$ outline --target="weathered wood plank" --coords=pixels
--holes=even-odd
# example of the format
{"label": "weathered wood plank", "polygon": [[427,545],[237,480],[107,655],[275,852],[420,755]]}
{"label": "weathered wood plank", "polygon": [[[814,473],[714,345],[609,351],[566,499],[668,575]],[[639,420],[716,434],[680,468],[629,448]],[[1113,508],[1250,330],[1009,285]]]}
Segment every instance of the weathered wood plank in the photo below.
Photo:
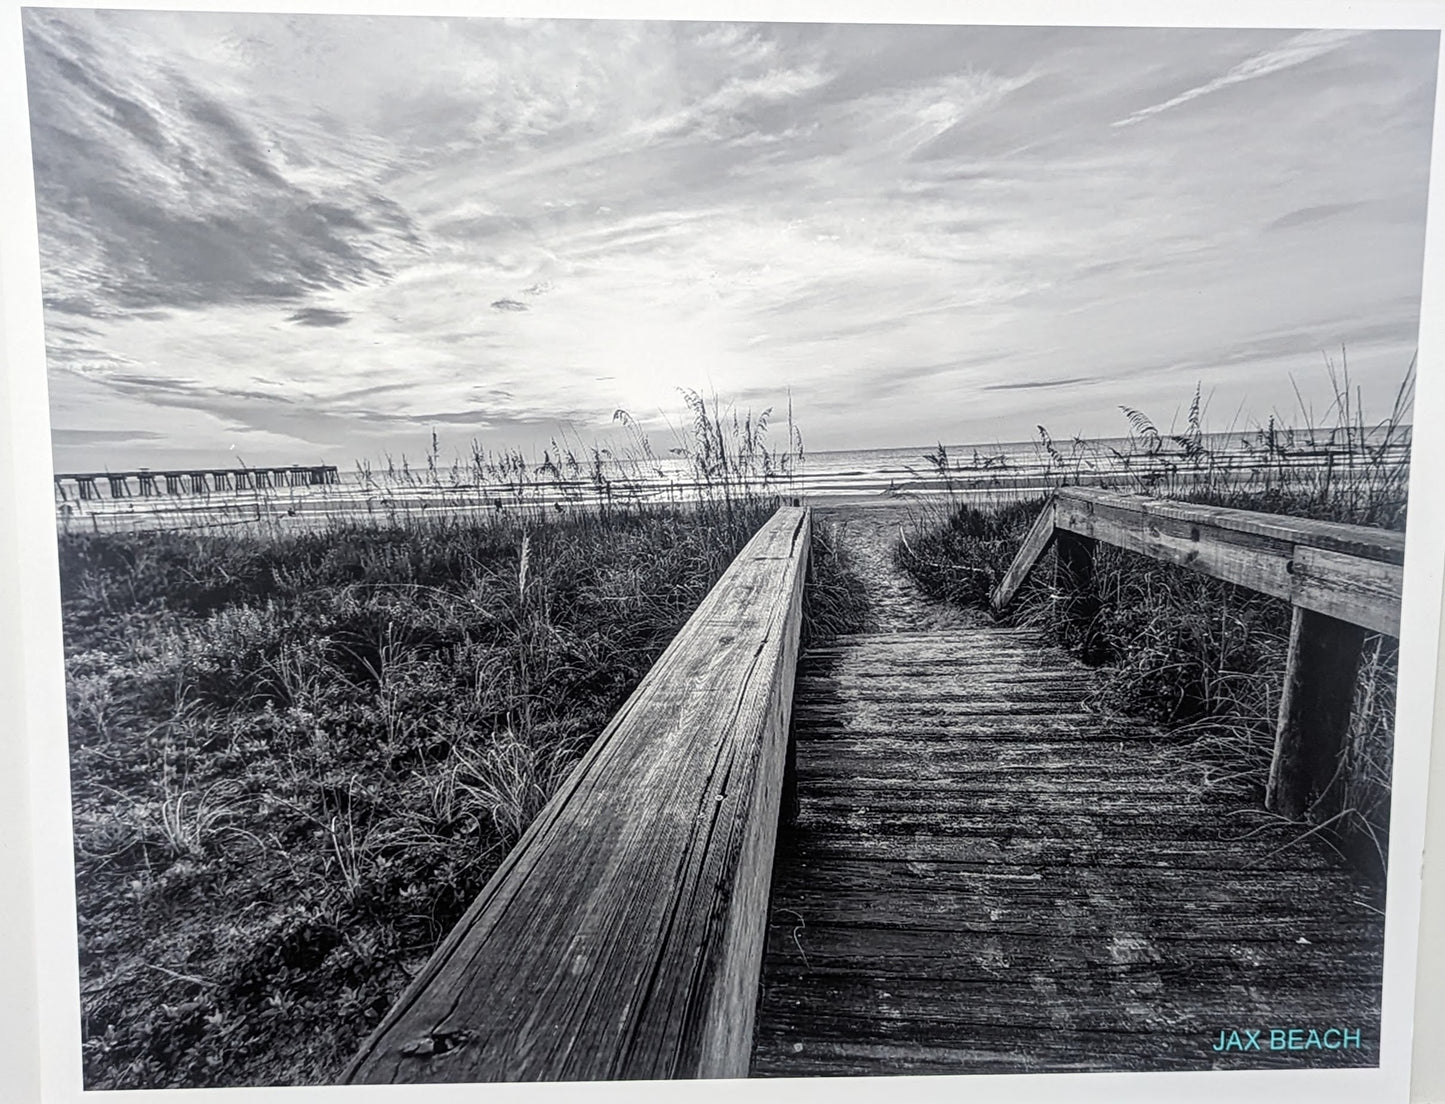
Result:
{"label": "weathered wood plank", "polygon": [[998,648],[1027,647],[1037,640],[1037,631],[1029,628],[1003,625],[989,626],[993,636],[986,640],[969,633],[955,634],[942,634],[937,630],[891,630],[884,632],[864,632],[839,636],[834,642],[810,647],[803,659],[815,656],[840,656],[851,655],[860,647],[932,649],[939,648],[991,652]]}
{"label": "weathered wood plank", "polygon": [[740,1076],[747,1072],[791,699],[809,535],[808,511],[785,507],[764,526],[729,568],[354,1060],[345,1077],[352,1082],[547,1080]]}
{"label": "weathered wood plank", "polygon": [[[1135,792],[1172,795],[1171,804],[1196,805],[1213,801],[1215,789],[1225,789],[1236,803],[1243,788],[1236,783],[1218,784],[1202,770],[1167,767],[1152,770],[1125,764],[1117,774],[1081,755],[1076,768],[1056,761],[1045,770],[1030,770],[1026,764],[1012,763],[994,780],[984,763],[923,754],[865,757],[850,752],[836,757],[837,769],[850,771],[852,779],[843,779],[810,759],[799,770],[800,781],[805,782],[813,817],[825,817],[832,801],[857,793],[859,808],[896,796],[901,800],[913,797],[965,802],[1007,800],[1038,810],[1069,810],[1078,805],[1075,794],[1089,794],[1094,786],[1101,795]],[[896,773],[917,779],[913,787],[893,783],[883,777],[891,761]],[[1100,745],[1079,744],[1085,753]],[[967,823],[960,820],[960,830],[967,831]]]}
{"label": "weathered wood plank", "polygon": [[[1006,577],[992,598],[995,611],[1006,606],[1048,542],[1037,530],[1047,522],[1058,532],[1098,541],[1290,601],[1297,605],[1391,635],[1398,632],[1404,541],[1403,534],[1364,527],[1212,507],[1089,489],[1065,488],[1042,510]],[[1061,585],[1086,570],[1087,547],[1059,536]]]}
{"label": "weathered wood plank", "polygon": [[1343,978],[1367,984],[1378,977],[1382,961],[1378,942],[1368,940],[1343,947],[1339,958],[1324,959],[1307,944],[1275,937],[1230,941],[1164,938],[1152,935],[1144,941],[1120,933],[1103,933],[1101,938],[1063,945],[1051,938],[1016,937],[997,957],[974,954],[968,942],[943,939],[935,932],[896,928],[882,933],[876,928],[858,924],[798,923],[785,914],[769,928],[769,952],[785,959],[775,976],[802,980],[809,972],[855,974],[884,978],[925,976],[964,981],[998,981],[1001,970],[1048,971],[1074,978],[1098,976],[1107,983],[1153,971],[1188,970],[1191,980],[1223,984],[1245,977],[1273,983],[1312,979],[1330,984]]}
{"label": "weathered wood plank", "polygon": [[1295,605],[1393,637],[1398,637],[1400,621],[1400,601],[1403,584],[1403,567],[1397,564],[1378,562],[1315,548],[1298,548],[1295,552],[1291,573],[1294,585],[1290,597]]}
{"label": "weathered wood plank", "polygon": [[1294,519],[1217,509],[1181,510],[1162,500],[1062,491],[1055,507],[1056,524],[1063,529],[1099,539],[1127,550],[1231,582],[1392,636],[1398,632],[1404,534],[1322,522],[1292,524]]}
{"label": "weathered wood plank", "polygon": [[[989,723],[988,734],[991,739],[1026,741],[1037,737],[1056,742],[1074,742],[1084,744],[1114,743],[1129,739],[1149,743],[1158,741],[1158,733],[1141,726],[1114,725],[1106,728],[1093,726],[1097,715],[1084,711],[1024,714],[1008,709],[979,709],[970,715],[973,720]],[[862,716],[831,707],[809,706],[807,712],[799,715],[811,722],[831,722],[840,737],[852,734],[903,735],[955,740],[960,736],[960,717],[949,718],[936,711],[931,716],[903,703],[882,703]]]}
{"label": "weathered wood plank", "polygon": [[[959,793],[1036,793],[1051,802],[1059,795],[1097,789],[1101,792],[1167,792],[1175,795],[1208,786],[1209,776],[1201,769],[1127,765],[1113,771],[1093,757],[1078,756],[1073,764],[1056,760],[1038,766],[1014,761],[992,771],[985,760],[970,760],[923,754],[888,757],[841,754],[832,757],[839,768],[850,771],[851,778],[839,778],[835,772],[807,763],[799,775],[808,785],[810,794],[827,796],[857,791],[873,795],[940,792]],[[907,776],[897,777],[898,766],[907,766]],[[892,778],[888,776],[890,766],[895,768]]]}
{"label": "weathered wood plank", "polygon": [[1033,568],[1054,541],[1056,532],[1054,512],[1054,503],[1051,499],[1042,509],[1026,535],[1014,560],[990,597],[991,605],[996,611],[1001,610],[1009,604]]}
{"label": "weathered wood plank", "polygon": [[[753,1066],[756,1076],[1027,1070],[1233,1068],[1240,1059],[1211,1049],[1222,1026],[1334,1017],[1377,1038],[1381,935],[1379,901],[1319,845],[1208,783],[1209,766],[1189,760],[1189,742],[1079,708],[1087,683],[1057,663],[1061,651],[1016,633],[1000,640],[1002,658],[969,666],[920,662],[930,643],[922,635],[898,648],[866,636],[804,658],[794,713],[799,803],[796,822],[780,838]],[[937,631],[934,646],[965,658],[986,649],[992,628]],[[1290,1066],[1370,1065],[1378,1056],[1369,1042],[1358,1050],[1288,1056]]]}
{"label": "weathered wood plank", "polygon": [[[913,899],[905,904],[921,903],[926,916],[974,918],[1004,906],[1028,915],[1041,909],[1073,914],[1074,904],[1087,903],[1095,916],[1120,922],[1100,927],[1090,937],[1107,938],[1109,934],[1156,926],[1159,901],[1178,901],[1178,912],[1233,911],[1242,921],[1241,931],[1253,931],[1253,919],[1315,927],[1335,914],[1335,902],[1321,902],[1321,896],[1338,891],[1344,884],[1337,869],[1266,871],[1237,868],[1200,886],[1195,873],[1141,862],[1100,872],[1068,866],[1035,865],[1011,873],[995,866],[959,863],[913,864],[840,857],[808,872],[807,881],[820,890],[818,897],[842,900],[848,909],[841,917],[857,922],[897,914],[901,888]],[[1136,858],[1145,859],[1149,850],[1140,848]],[[1108,890],[1108,901],[1097,898],[1101,890]]]}
{"label": "weathered wood plank", "polygon": [[[966,680],[986,695],[1002,701],[1017,700],[1021,697],[1031,696],[1039,700],[1066,701],[1077,707],[1081,695],[1093,686],[1095,679],[1088,670],[1052,671],[1025,668],[1011,673],[1003,670],[968,671]],[[928,673],[935,678],[913,680],[905,686],[900,683],[902,672],[895,669],[885,679],[860,677],[841,673],[828,680],[838,692],[847,693],[856,690],[878,700],[922,704],[961,702],[969,698],[948,675],[948,669]]]}
{"label": "weathered wood plank", "polygon": [[[1299,818],[1329,793],[1350,722],[1356,677],[1361,659],[1366,630],[1357,625],[1296,606],[1292,619],[1286,673],[1266,794],[1266,808],[1290,818]],[[1319,809],[1327,817],[1334,809]]]}
{"label": "weathered wood plank", "polygon": [[[1191,828],[1171,829],[1168,845],[1157,843],[1158,827],[1143,817],[1109,823],[1107,829],[1098,822],[1076,814],[1050,817],[1019,814],[1018,826],[1007,832],[998,830],[999,810],[963,819],[952,815],[899,814],[896,818],[883,808],[855,814],[818,814],[806,801],[801,804],[796,836],[816,846],[822,840],[836,843],[849,835],[857,841],[857,854],[887,853],[918,859],[947,857],[951,846],[956,856],[993,851],[1023,863],[1023,856],[1066,833],[1084,853],[1098,848],[1133,849],[1139,861],[1148,861],[1155,849],[1164,854],[1183,845],[1225,848],[1233,845],[1240,857],[1236,866],[1249,866],[1273,853],[1268,849],[1251,850],[1251,840],[1241,840],[1236,830],[1207,828],[1202,822]],[[1196,821],[1219,818],[1219,809],[1193,809]],[[1281,845],[1280,855],[1296,855],[1299,850]]]}
{"label": "weathered wood plank", "polygon": [[965,1041],[978,1029],[1051,1029],[1061,1034],[1076,1028],[1083,1016],[1090,1030],[1148,1034],[1171,1028],[1212,1042],[1222,1026],[1240,1023],[1337,1024],[1350,1013],[1332,992],[1296,986],[1281,986],[1273,992],[1261,985],[1218,986],[1175,981],[1169,1001],[1150,1000],[1166,982],[1161,971],[1126,975],[1111,984],[1106,974],[1095,976],[1091,993],[1071,994],[1045,972],[1019,978],[1020,985],[999,985],[999,978],[964,981],[920,976],[898,985],[895,978],[861,978],[809,970],[802,978],[770,974],[767,998],[780,1006],[804,1005],[811,1016],[819,1003],[856,1029],[884,1037],[955,1036]]}
{"label": "weathered wood plank", "polygon": [[1133,866],[1149,864],[1187,869],[1234,870],[1244,861],[1251,870],[1336,869],[1337,863],[1308,846],[1285,847],[1286,840],[1275,841],[1276,850],[1265,849],[1242,860],[1241,850],[1255,840],[1220,838],[1153,840],[1146,851],[1137,840],[1117,836],[1092,840],[1062,839],[1054,836],[1014,835],[1005,838],[997,833],[925,833],[859,835],[856,831],[817,825],[800,827],[790,840],[808,858],[799,860],[799,869],[811,869],[837,860],[866,859],[928,865],[944,863],[1005,865],[1029,871],[1040,866]]}
{"label": "weathered wood plank", "polygon": [[[903,930],[925,934],[937,940],[961,939],[973,947],[975,953],[988,955],[991,947],[1012,946],[1022,939],[1053,941],[1057,947],[1073,943],[1101,929],[1091,928],[1087,909],[1080,905],[1071,921],[1062,924],[1058,916],[1010,912],[994,917],[989,915],[967,918],[943,915],[905,916],[899,912],[870,914],[866,918],[849,916],[841,909],[799,913],[807,924],[868,927],[874,931],[874,946],[886,945],[893,932]],[[1303,925],[1287,919],[1270,919],[1254,928],[1259,948],[1265,949],[1306,938],[1319,955],[1320,944],[1327,941],[1326,957],[1351,954],[1359,943],[1379,940],[1379,925],[1361,919]],[[1244,924],[1224,908],[1185,916],[1165,916],[1147,930],[1148,938],[1198,942],[1202,944],[1243,941]],[[1122,928],[1116,933],[1122,942],[1140,934]],[[764,975],[764,985],[779,966],[772,959]]]}
{"label": "weathered wood plank", "polygon": [[[812,1039],[793,1054],[774,1050],[761,1055],[754,1067],[755,1076],[802,1076],[801,1069],[810,1077],[865,1076],[883,1070],[906,1075],[1159,1070],[1299,1069],[1299,1055],[1288,1050],[1215,1054],[1207,1049],[1214,1041],[1174,1031],[1160,1031],[1147,1034],[1076,1030],[1063,1041],[1054,1029],[998,1029],[990,1033],[976,1032],[967,1048],[910,1040],[881,1040],[861,1037],[844,1026],[833,1037]],[[1362,1034],[1362,1048],[1323,1052],[1310,1065],[1337,1067],[1370,1067],[1378,1064],[1377,1015]]]}
{"label": "weathered wood plank", "polygon": [[1405,542],[1403,533],[1364,526],[1299,518],[1240,509],[1217,507],[1097,489],[1076,487],[1061,490],[1058,494],[1059,501],[1085,502],[1131,510],[1143,510],[1155,517],[1257,537],[1280,543],[1333,551],[1350,556],[1403,565]]}
{"label": "weathered wood plank", "polygon": [[897,685],[899,677],[910,675],[928,676],[966,670],[970,683],[992,680],[1001,686],[1021,682],[1052,686],[1068,683],[1086,684],[1094,680],[1094,674],[1067,662],[1025,664],[1021,656],[1013,659],[997,658],[987,663],[964,664],[943,662],[925,664],[902,661],[889,662],[887,666],[834,663],[825,675],[817,663],[800,668],[799,683],[817,680],[820,676],[838,685],[854,684],[872,694],[902,696],[921,692],[935,695],[950,693],[949,686],[935,687],[924,681],[916,681],[905,687]]}
{"label": "weathered wood plank", "polygon": [[1134,503],[1099,502],[1061,497],[1056,510],[1058,527],[1160,561],[1288,600],[1294,584],[1287,568],[1294,545],[1270,537],[1224,529],[1210,529],[1198,523],[1163,514],[1151,513],[1142,502]]}
{"label": "weathered wood plank", "polygon": [[[1061,1046],[1049,1031],[1007,1032],[990,1044],[981,1041],[967,1050],[902,1042],[821,1041],[807,1049],[807,1077],[865,1076],[883,1067],[901,1075],[1124,1071],[1135,1070],[1166,1071],[1299,1068],[1299,1057],[1287,1050],[1191,1056],[1200,1045],[1198,1037],[1172,1033],[1142,1035],[1081,1031],[1074,1037],[1088,1040],[1087,1049]],[[1373,1028],[1365,1048],[1322,1052],[1326,1056],[1311,1059],[1311,1065],[1345,1068],[1372,1067],[1379,1064]],[[755,1076],[799,1076],[796,1064],[776,1068],[765,1064],[755,1067]]]}

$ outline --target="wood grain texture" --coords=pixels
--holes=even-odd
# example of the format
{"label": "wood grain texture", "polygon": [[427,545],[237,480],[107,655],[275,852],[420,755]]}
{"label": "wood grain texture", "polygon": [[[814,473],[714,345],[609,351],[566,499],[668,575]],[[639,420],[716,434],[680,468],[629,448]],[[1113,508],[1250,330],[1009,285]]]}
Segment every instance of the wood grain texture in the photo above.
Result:
{"label": "wood grain texture", "polygon": [[[1377,1063],[1382,924],[1377,896],[1321,844],[1219,792],[1207,767],[1190,760],[1187,744],[1141,723],[1099,715],[1082,708],[1087,672],[1029,630],[987,627],[851,637],[805,654],[798,673],[793,724],[799,809],[779,839],[752,1070],[759,1077],[1088,1070],[1165,1070],[1368,1065]],[[1358,1051],[1214,1052],[1220,1029],[1313,1025],[1359,1028]]]}
{"label": "wood grain texture", "polygon": [[1279,597],[1290,598],[1293,587],[1289,567],[1294,545],[1272,537],[1207,526],[1199,521],[1186,520],[1152,511],[1152,501],[1140,499],[1119,504],[1061,496],[1056,515],[1059,528],[1082,534],[1138,554]]}
{"label": "wood grain texture", "polygon": [[1134,510],[1143,509],[1152,516],[1290,544],[1327,550],[1362,558],[1397,564],[1404,564],[1404,533],[1370,527],[1292,517],[1247,510],[1211,506],[1089,488],[1066,488],[1058,493],[1061,500]]}
{"label": "wood grain texture", "polygon": [[1056,532],[1054,510],[1054,503],[1051,499],[1042,509],[1027,533],[1014,560],[1003,578],[992,593],[990,598],[992,609],[1000,611],[1009,604],[1035,565],[1054,541]]}
{"label": "wood grain texture", "polygon": [[[1004,609],[1050,542],[1041,527],[1050,522],[1067,557],[1060,557],[1061,584],[1084,567],[1084,546],[1070,541],[1066,535],[1098,541],[1289,601],[1295,605],[1392,636],[1399,632],[1404,534],[1364,527],[1190,504],[1092,489],[1065,488],[1041,512],[991,601],[996,611]],[[1081,597],[1081,613],[1093,608]]]}
{"label": "wood grain texture", "polygon": [[1374,561],[1321,549],[1302,547],[1295,550],[1292,572],[1294,587],[1290,597],[1297,606],[1389,636],[1398,637],[1400,620],[1400,599],[1403,583],[1403,567],[1397,564]]}
{"label": "wood grain texture", "polygon": [[782,508],[744,549],[508,857],[478,898],[352,1062],[346,1081],[374,1083],[742,1076],[747,1072],[796,661],[810,526],[806,509]]}
{"label": "wood grain texture", "polygon": [[1296,606],[1293,613],[1285,679],[1266,794],[1266,808],[1295,820],[1312,808],[1322,820],[1337,812],[1338,788],[1333,785],[1350,721],[1356,680],[1366,633],[1360,626]]}

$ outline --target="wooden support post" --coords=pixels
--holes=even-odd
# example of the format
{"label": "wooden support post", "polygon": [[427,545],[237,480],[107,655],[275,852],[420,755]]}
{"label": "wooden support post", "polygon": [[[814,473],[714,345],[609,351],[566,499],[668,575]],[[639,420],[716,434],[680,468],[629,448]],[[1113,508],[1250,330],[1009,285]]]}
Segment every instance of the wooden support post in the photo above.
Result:
{"label": "wooden support post", "polygon": [[1039,560],[1053,543],[1056,535],[1055,525],[1057,514],[1055,501],[1049,500],[1033,523],[1012,563],[1003,578],[993,590],[990,597],[991,607],[996,614],[1002,613],[1014,597]]}
{"label": "wooden support post", "polygon": [[1060,531],[1055,539],[1057,561],[1056,574],[1056,585],[1071,592],[1092,587],[1095,547],[1095,539],[1066,531]]}
{"label": "wooden support post", "polygon": [[138,477],[140,493],[144,498],[158,494],[154,476],[147,472],[141,472]]}
{"label": "wooden support post", "polygon": [[179,473],[166,473],[164,478],[166,483],[166,490],[168,494],[174,495],[182,493],[183,488],[182,477]]}
{"label": "wooden support post", "polygon": [[[1293,610],[1286,674],[1266,795],[1266,809],[1296,819],[1328,796],[1348,729],[1366,628],[1297,606]],[[1328,802],[1318,810],[1328,815],[1332,812]]]}
{"label": "wooden support post", "polygon": [[1092,661],[1093,639],[1092,623],[1099,610],[1100,603],[1093,586],[1096,539],[1060,529],[1055,536],[1056,561],[1055,585],[1061,594],[1060,600],[1062,617],[1083,635],[1080,644],[1084,660]]}

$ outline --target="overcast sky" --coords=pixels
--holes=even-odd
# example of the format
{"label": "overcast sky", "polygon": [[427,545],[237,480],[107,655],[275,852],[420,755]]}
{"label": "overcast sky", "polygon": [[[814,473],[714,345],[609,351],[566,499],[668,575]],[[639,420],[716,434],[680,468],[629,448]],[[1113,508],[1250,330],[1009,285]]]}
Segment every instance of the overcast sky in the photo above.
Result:
{"label": "overcast sky", "polygon": [[541,443],[565,423],[590,440],[621,406],[647,425],[679,414],[678,387],[695,387],[755,411],[792,402],[811,449],[1024,439],[1042,422],[1056,435],[1122,432],[1121,402],[1168,419],[1202,381],[1215,425],[1296,410],[1291,375],[1320,415],[1326,403],[1322,353],[1345,344],[1368,409],[1382,413],[1416,346],[1437,39],[1435,32],[1213,31],[526,21],[25,10],[56,461],[61,469],[142,464],[335,462],[424,450],[434,427],[445,449]]}

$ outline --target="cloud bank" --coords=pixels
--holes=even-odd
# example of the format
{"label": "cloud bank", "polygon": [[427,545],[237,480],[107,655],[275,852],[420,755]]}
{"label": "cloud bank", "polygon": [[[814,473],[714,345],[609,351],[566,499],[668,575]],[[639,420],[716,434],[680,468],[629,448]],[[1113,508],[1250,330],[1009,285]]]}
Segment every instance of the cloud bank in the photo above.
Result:
{"label": "cloud bank", "polygon": [[814,448],[1021,438],[1042,420],[1062,432],[1117,432],[1117,403],[1168,412],[1201,381],[1229,406],[1293,407],[1292,374],[1312,388],[1322,350],[1349,343],[1352,369],[1369,392],[1386,392],[1406,366],[1416,337],[1437,39],[1433,32],[1306,32],[778,25],[248,15],[27,9],[24,15],[57,464],[208,462],[240,452],[250,463],[336,461],[423,449],[431,425],[449,442],[529,446],[565,426],[604,433],[618,407],[660,432],[686,386],[762,407],[792,401]]}

